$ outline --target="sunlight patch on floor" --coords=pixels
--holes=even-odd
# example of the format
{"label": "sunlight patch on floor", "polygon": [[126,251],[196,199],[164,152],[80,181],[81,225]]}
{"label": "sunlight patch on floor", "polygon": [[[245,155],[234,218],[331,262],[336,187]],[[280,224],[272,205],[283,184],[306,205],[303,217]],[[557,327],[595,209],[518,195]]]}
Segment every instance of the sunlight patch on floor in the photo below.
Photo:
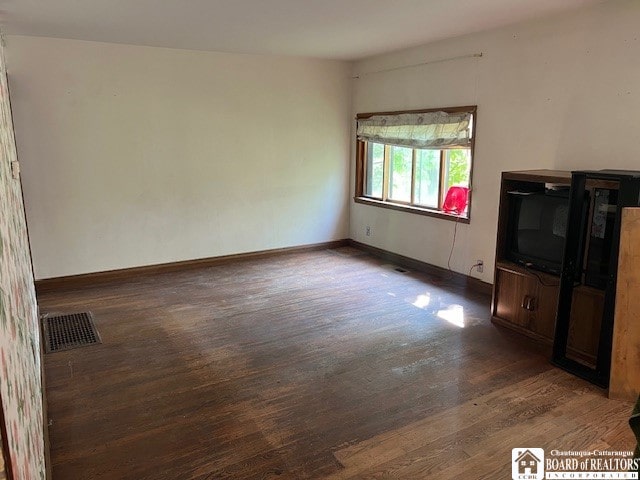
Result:
{"label": "sunlight patch on floor", "polygon": [[437,316],[442,319],[460,328],[465,328],[464,311],[463,306],[457,304],[453,304],[448,307],[437,312]]}
{"label": "sunlight patch on floor", "polygon": [[418,295],[412,304],[414,306],[422,309],[428,306],[430,306],[429,305],[431,301],[431,297],[429,293],[425,293],[427,294]]}

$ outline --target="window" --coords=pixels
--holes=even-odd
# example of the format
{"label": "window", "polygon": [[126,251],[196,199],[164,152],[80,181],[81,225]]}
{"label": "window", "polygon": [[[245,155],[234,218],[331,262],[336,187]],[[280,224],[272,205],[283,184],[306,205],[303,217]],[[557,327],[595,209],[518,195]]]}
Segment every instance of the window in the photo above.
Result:
{"label": "window", "polygon": [[457,107],[453,108],[394,113],[368,114],[358,115],[358,136],[356,190],[356,202],[451,219],[469,220],[469,213],[476,107]]}

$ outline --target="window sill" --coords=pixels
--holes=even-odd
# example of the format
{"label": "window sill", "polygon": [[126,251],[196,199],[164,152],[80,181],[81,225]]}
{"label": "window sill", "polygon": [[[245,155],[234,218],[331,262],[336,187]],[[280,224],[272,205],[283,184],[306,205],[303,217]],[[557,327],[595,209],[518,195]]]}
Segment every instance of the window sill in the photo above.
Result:
{"label": "window sill", "polygon": [[353,200],[357,203],[384,208],[399,211],[431,217],[468,224],[470,223],[470,218],[447,213],[438,210],[419,207],[411,205],[406,205],[383,201],[366,197],[357,196]]}

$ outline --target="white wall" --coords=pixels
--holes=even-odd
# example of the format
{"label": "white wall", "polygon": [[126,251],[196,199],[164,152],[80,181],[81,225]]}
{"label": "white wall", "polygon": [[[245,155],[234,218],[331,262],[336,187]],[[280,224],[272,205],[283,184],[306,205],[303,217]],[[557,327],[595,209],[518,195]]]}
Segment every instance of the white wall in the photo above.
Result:
{"label": "white wall", "polygon": [[10,35],[7,39],[7,61],[35,271],[37,279],[323,242],[348,237],[350,69],[347,63],[291,58],[211,53]]}
{"label": "white wall", "polygon": [[[624,168],[640,170],[640,148],[637,141],[640,109],[640,3],[636,0],[614,1],[555,17],[453,39],[357,62],[353,71],[362,77],[353,81],[353,113],[478,104],[477,134],[473,180],[473,199],[470,225],[459,224],[451,266],[455,270],[466,274],[478,258],[486,262],[484,274],[472,274],[488,282],[492,282],[500,177],[500,171],[539,168],[578,169]],[[454,228],[453,222],[351,203],[351,239],[446,268]],[[367,75],[363,73],[464,55],[482,52],[484,57],[462,59]],[[372,237],[364,236],[367,224],[372,227]]]}

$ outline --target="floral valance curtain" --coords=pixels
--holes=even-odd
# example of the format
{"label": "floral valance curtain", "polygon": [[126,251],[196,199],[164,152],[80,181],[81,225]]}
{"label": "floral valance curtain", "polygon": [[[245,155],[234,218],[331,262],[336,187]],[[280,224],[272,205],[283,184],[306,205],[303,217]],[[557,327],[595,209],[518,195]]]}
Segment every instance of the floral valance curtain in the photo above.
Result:
{"label": "floral valance curtain", "polygon": [[429,149],[437,149],[459,147],[467,147],[471,146],[472,112],[463,112],[449,113],[442,111],[422,113],[408,113],[392,115],[375,115],[368,118],[358,119],[357,136],[359,140],[414,148]]}

